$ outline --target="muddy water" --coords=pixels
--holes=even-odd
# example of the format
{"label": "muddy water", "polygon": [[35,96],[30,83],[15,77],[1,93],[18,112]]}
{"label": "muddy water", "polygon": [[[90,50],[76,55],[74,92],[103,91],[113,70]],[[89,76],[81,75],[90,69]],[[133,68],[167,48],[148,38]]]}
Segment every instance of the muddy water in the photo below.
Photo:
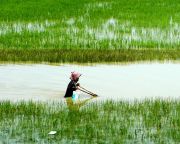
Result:
{"label": "muddy water", "polygon": [[[94,66],[64,65],[55,66],[49,65],[39,65],[35,64],[31,65],[22,65],[4,64],[0,65],[0,100],[10,100],[14,101],[23,100],[40,100],[44,101],[55,100],[62,100],[69,80],[69,75],[71,71],[78,71],[83,74],[79,81],[81,85],[96,93],[100,96],[98,99],[108,99],[131,100],[140,100],[148,98],[165,98],[180,99],[180,64],[170,63],[139,63],[141,64],[111,65],[101,65],[99,64]],[[87,95],[80,95],[83,97],[90,97]]]}

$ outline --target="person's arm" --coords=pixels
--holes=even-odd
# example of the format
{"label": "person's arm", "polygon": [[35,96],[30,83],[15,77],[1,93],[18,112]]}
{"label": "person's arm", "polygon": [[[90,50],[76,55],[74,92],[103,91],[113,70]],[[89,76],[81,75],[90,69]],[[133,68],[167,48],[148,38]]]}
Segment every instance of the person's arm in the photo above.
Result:
{"label": "person's arm", "polygon": [[80,84],[78,83],[73,82],[72,87],[73,91],[77,90],[79,88]]}

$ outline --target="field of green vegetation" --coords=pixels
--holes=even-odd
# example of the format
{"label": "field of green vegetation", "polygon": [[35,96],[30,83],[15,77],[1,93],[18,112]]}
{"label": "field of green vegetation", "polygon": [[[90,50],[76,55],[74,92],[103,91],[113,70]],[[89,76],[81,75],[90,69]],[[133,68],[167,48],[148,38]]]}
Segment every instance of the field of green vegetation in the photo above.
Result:
{"label": "field of green vegetation", "polygon": [[[94,50],[101,49],[104,56],[107,55],[107,51],[102,50],[111,50],[128,49],[127,56],[117,52],[118,54],[115,59],[107,59],[110,61],[128,61],[128,56],[135,60],[134,55],[138,53],[139,49],[144,50],[140,59],[143,60],[145,56],[147,60],[156,59],[158,58],[152,56],[152,52],[148,53],[150,49],[162,50],[167,51],[162,55],[158,55],[160,59],[180,59],[180,53],[178,50],[180,45],[180,4],[178,0],[173,1],[167,0],[120,0],[90,0],[92,1],[84,0],[16,0],[0,0],[0,61],[13,61],[24,61],[24,55],[19,54],[24,53],[27,60],[29,56],[30,61],[42,61],[42,59],[46,59],[50,61],[61,62],[66,61],[71,62],[70,57],[76,57],[76,51],[78,56],[82,49],[86,49]],[[79,59],[74,61],[83,62],[86,57],[98,57],[99,55],[97,50],[97,54],[83,51]],[[58,60],[51,55],[52,51],[58,51]],[[50,54],[49,58],[42,52],[44,49],[51,53]],[[114,57],[114,51],[109,51],[108,55]],[[172,51],[177,51],[176,57],[171,55]],[[40,50],[37,55],[33,54],[36,49]],[[103,56],[98,60],[103,61],[107,61]],[[71,50],[76,50],[73,54],[69,55]],[[66,57],[62,56],[64,53],[68,56]],[[32,57],[36,57],[33,60]]]}
{"label": "field of green vegetation", "polygon": [[[111,101],[90,103],[80,108],[69,109],[64,102],[56,103],[21,102],[17,103],[5,102],[0,102],[0,142],[9,143],[56,143],[57,141],[60,143],[178,143],[180,140],[180,103],[176,101],[148,100],[143,102],[136,102],[132,103],[128,102],[115,102]],[[47,134],[52,130],[58,131],[54,136]]]}
{"label": "field of green vegetation", "polygon": [[[178,0],[94,0],[0,0],[0,62],[78,62],[82,63],[95,62],[115,62],[151,60],[180,60],[180,4]],[[7,101],[0,101],[0,143],[66,143],[151,143],[178,143],[180,140],[180,102],[172,100],[168,101],[160,100],[148,100],[140,102],[109,101],[89,103],[83,106],[71,103],[72,107],[63,102],[46,103],[40,102],[19,102],[15,103]],[[52,130],[58,131],[54,136],[47,134]]]}

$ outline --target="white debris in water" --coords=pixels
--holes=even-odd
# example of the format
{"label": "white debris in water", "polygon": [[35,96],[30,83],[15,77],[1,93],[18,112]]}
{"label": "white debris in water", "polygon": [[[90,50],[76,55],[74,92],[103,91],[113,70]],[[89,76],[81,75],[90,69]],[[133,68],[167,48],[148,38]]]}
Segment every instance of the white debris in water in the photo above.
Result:
{"label": "white debris in water", "polygon": [[151,41],[149,42],[165,43],[169,44],[176,43],[180,43],[180,24],[179,26],[176,22],[174,25],[170,27],[165,29],[155,28],[140,28],[132,27],[131,29],[131,33],[127,33],[121,36],[124,41],[128,41],[130,42],[134,41],[141,42],[146,42]]}
{"label": "white debris in water", "polygon": [[96,32],[95,35],[96,39],[101,40],[115,40],[116,38],[116,36],[114,32],[112,31],[99,31],[101,32]]}
{"label": "white debris in water", "polygon": [[5,35],[11,33],[16,33],[20,34],[25,31],[32,32],[39,32],[37,33],[43,32],[47,29],[45,28],[55,25],[55,22],[49,22],[47,19],[46,21],[41,23],[37,22],[31,22],[27,23],[23,22],[7,23],[4,23],[4,22],[0,24],[0,36],[3,35]]}
{"label": "white debris in water", "polygon": [[73,25],[75,22],[76,21],[72,18],[69,19],[65,22],[69,25]]}
{"label": "white debris in water", "polygon": [[57,133],[56,131],[51,131],[47,134],[52,135],[53,135]]}
{"label": "white debris in water", "polygon": [[35,23],[29,23],[26,25],[26,29],[30,32],[36,31],[39,32],[44,32],[45,30],[45,28],[43,24]]}
{"label": "white debris in water", "polygon": [[114,3],[110,2],[90,2],[92,3],[85,4],[85,10],[86,10],[84,14],[82,14],[86,17],[87,15],[89,17],[90,12],[91,12],[104,9],[107,10],[108,9],[112,9],[112,4]]}
{"label": "white debris in water", "polygon": [[45,20],[45,24],[44,22],[45,27],[47,27],[54,26],[56,23],[52,21]]}
{"label": "white debris in water", "polygon": [[[116,20],[112,18],[110,19],[108,19],[104,24],[103,23],[101,27],[96,29],[94,28],[89,27],[86,25],[83,31],[83,32],[82,34],[82,30],[75,26],[71,27],[70,27],[66,30],[66,34],[73,39],[81,39],[80,36],[80,35],[83,36],[82,39],[90,39],[88,38],[92,39],[101,40],[99,41],[104,40],[116,40],[117,38],[117,34],[116,36],[115,32],[116,34],[115,27],[117,23],[117,20]],[[74,37],[74,36],[78,36],[79,37]]]}
{"label": "white debris in water", "polygon": [[[128,48],[129,47],[137,47],[147,43],[154,43],[160,48],[162,44],[165,45],[167,44],[170,45],[180,44],[180,24],[176,22],[171,18],[168,25],[164,28],[156,27],[139,27],[135,26],[128,21],[123,22],[113,17],[111,17],[108,19],[100,21],[95,26],[91,26],[90,19],[83,16],[76,18],[71,18],[65,19],[61,22],[68,25],[65,27],[59,27],[58,31],[60,35],[59,36],[50,29],[46,29],[53,26],[57,23],[50,21],[46,20],[43,22],[3,22],[0,23],[0,36],[13,33],[21,34],[24,32],[33,33],[37,33],[48,32],[47,37],[43,38],[39,41],[40,45],[43,45],[47,43],[62,43],[66,42],[67,45],[75,45],[80,46],[85,48],[88,47],[98,48],[102,46],[102,42],[105,41],[107,48],[122,47]],[[75,22],[83,24],[80,26],[76,25]],[[102,6],[103,4],[99,4]]]}
{"label": "white debris in water", "polygon": [[23,29],[21,24],[19,23],[14,23],[12,27],[13,31],[16,33],[21,33]]}
{"label": "white debris in water", "polygon": [[80,29],[76,27],[72,27],[72,28],[66,30],[66,33],[73,36],[78,34],[79,30]]}
{"label": "white debris in water", "polygon": [[9,27],[4,24],[1,24],[0,27],[0,36],[3,35],[4,35],[9,31]]}
{"label": "white debris in water", "polygon": [[89,3],[86,5],[85,6],[86,9],[89,10],[97,10],[98,8],[103,9],[108,9],[112,8],[112,2],[97,2],[93,3]]}
{"label": "white debris in water", "polygon": [[114,26],[115,28],[117,21],[117,20],[113,18],[111,18],[108,20],[107,21],[105,24],[106,28],[108,26]]}
{"label": "white debris in water", "polygon": [[109,42],[113,41],[116,43],[120,42],[123,47],[128,47],[134,45],[134,47],[139,44],[144,43],[150,42],[151,43],[155,43],[159,45],[162,44],[180,44],[180,24],[174,22],[171,18],[170,23],[166,28],[152,27],[138,27],[134,26],[129,22],[122,22],[120,23],[117,19],[113,18],[110,18],[103,22],[97,27],[92,27],[86,24],[84,27],[80,28],[76,26],[70,27],[67,28],[66,33],[71,40],[71,42],[76,42],[76,44],[80,43],[83,45],[90,44],[88,43],[93,43],[98,46],[98,43],[104,40],[109,41]]}

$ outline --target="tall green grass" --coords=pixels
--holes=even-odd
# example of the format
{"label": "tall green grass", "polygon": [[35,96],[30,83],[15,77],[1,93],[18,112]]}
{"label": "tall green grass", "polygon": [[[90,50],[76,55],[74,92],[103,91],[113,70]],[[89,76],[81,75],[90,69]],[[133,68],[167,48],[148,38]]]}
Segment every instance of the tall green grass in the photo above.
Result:
{"label": "tall green grass", "polygon": [[180,50],[172,50],[168,49],[164,50],[146,49],[127,49],[111,50],[105,49],[107,50],[101,49],[97,50],[93,49],[86,49],[88,50],[80,49],[0,49],[0,61],[3,62],[50,62],[54,63],[65,62],[74,62],[81,63],[96,62],[94,63],[101,62],[129,62],[147,60],[145,61],[166,60],[179,60],[180,56]]}
{"label": "tall green grass", "polygon": [[[178,143],[180,140],[180,101],[146,100],[147,101],[130,103],[131,102],[109,101],[90,103],[76,110],[68,109],[65,103],[62,102],[58,103],[43,103],[25,102],[13,103],[6,101],[0,103],[0,141],[6,143]],[[53,136],[47,135],[50,130],[57,130],[57,134]]]}
{"label": "tall green grass", "polygon": [[53,48],[62,49],[66,48],[77,49],[112,49],[135,48],[168,48],[179,49],[180,43],[179,34],[180,36],[180,17],[179,12],[180,6],[178,0],[171,1],[169,0],[138,0],[140,1],[132,0],[92,0],[90,1],[84,0],[12,0],[0,0],[0,48],[43,48]]}

